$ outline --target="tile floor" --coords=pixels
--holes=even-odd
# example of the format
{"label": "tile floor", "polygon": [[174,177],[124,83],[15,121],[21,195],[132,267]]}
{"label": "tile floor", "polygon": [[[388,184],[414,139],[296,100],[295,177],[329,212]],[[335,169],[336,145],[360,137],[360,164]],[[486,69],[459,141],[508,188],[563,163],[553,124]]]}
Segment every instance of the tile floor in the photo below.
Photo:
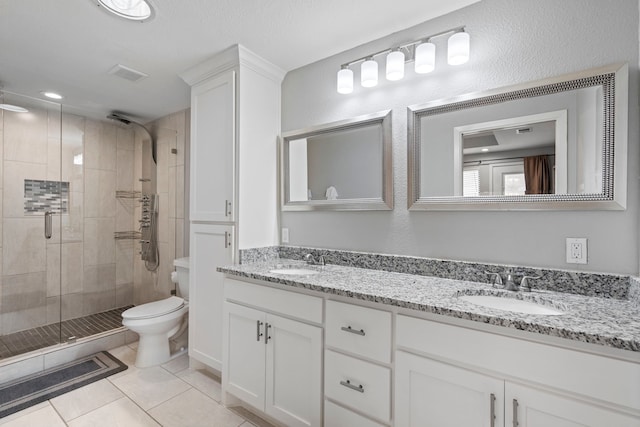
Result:
{"label": "tile floor", "polygon": [[134,366],[136,343],[111,350],[111,353],[129,366],[127,370],[1,419],[0,426],[5,427],[110,427],[119,426],[126,427],[149,426],[182,427],[274,427],[242,408],[226,408],[220,403],[221,388],[219,379],[207,372],[188,369],[188,357],[184,355],[161,366],[139,369]]}

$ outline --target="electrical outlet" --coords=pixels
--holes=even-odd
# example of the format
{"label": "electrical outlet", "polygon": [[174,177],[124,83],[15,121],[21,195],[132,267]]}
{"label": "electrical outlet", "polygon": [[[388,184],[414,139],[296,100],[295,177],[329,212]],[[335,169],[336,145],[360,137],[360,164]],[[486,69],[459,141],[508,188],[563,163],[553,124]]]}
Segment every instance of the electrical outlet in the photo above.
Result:
{"label": "electrical outlet", "polygon": [[576,264],[587,264],[587,238],[566,238],[566,262]]}
{"label": "electrical outlet", "polygon": [[289,229],[287,228],[282,228],[281,231],[281,242],[284,243],[289,243]]}

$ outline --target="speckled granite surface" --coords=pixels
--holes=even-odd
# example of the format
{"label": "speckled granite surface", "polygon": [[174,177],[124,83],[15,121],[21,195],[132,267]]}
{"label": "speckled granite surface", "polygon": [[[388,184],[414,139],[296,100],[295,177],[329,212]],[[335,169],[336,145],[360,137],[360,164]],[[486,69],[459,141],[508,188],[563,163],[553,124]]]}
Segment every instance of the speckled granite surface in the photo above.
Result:
{"label": "speckled granite surface", "polygon": [[630,279],[629,294],[628,299],[636,304],[640,306],[640,278],[638,277],[631,277]]}
{"label": "speckled granite surface", "polygon": [[239,251],[240,264],[275,261],[279,259],[279,247],[271,246],[272,247],[267,247],[244,249]]}
{"label": "speckled granite surface", "polygon": [[[221,267],[217,271],[240,277],[244,277],[363,300],[496,325],[532,332],[632,351],[640,352],[640,305],[626,299],[605,298],[539,290],[531,293],[515,293],[493,288],[485,283],[425,276],[335,265],[309,268],[319,270],[318,275],[298,276],[270,273],[277,266],[306,266],[298,261],[281,259],[277,261]],[[535,301],[561,310],[565,314],[556,316],[532,315],[487,308],[459,299],[458,294],[483,294],[507,297],[512,297]]]}
{"label": "speckled granite surface", "polygon": [[317,259],[323,254],[329,264],[445,278],[485,283],[490,281],[486,271],[499,273],[503,275],[510,270],[516,275],[518,282],[522,276],[537,276],[541,278],[531,282],[533,288],[591,296],[597,296],[627,300],[630,287],[629,276],[579,272],[564,270],[536,268],[435,259],[407,256],[378,254],[372,253],[325,249],[287,246],[240,250],[241,263],[247,263],[275,261],[279,258],[285,259],[302,260],[305,254],[310,253]]}

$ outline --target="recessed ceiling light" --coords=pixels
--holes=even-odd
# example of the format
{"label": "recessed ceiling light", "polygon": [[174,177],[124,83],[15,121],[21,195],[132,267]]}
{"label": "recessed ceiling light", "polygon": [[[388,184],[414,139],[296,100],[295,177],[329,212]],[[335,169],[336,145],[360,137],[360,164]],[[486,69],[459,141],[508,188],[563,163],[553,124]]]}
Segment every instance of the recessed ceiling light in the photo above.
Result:
{"label": "recessed ceiling light", "polygon": [[487,152],[490,150],[487,148],[482,148],[481,151],[483,152]]}
{"label": "recessed ceiling light", "polygon": [[28,110],[22,107],[10,104],[6,104],[2,103],[4,104],[0,104],[0,109],[1,109],[14,112],[24,113],[28,112]]}
{"label": "recessed ceiling light", "polygon": [[105,9],[105,10],[122,18],[142,22],[153,18],[154,14],[154,10],[151,5],[147,0],[97,0],[97,4]]}
{"label": "recessed ceiling light", "polygon": [[64,98],[63,96],[57,93],[48,91],[42,91],[41,94],[51,99],[60,100]]}

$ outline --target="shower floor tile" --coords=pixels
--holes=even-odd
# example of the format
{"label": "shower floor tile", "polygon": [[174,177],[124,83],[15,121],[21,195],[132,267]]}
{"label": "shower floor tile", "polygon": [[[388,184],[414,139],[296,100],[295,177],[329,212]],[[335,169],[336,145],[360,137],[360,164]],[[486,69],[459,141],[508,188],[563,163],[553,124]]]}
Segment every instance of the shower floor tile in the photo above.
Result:
{"label": "shower floor tile", "polygon": [[79,318],[67,320],[62,322],[21,331],[3,336],[0,336],[0,359],[10,357],[58,344],[62,335],[62,343],[71,337],[82,338],[122,327],[121,312],[133,306],[127,306],[100,313],[90,315]]}

